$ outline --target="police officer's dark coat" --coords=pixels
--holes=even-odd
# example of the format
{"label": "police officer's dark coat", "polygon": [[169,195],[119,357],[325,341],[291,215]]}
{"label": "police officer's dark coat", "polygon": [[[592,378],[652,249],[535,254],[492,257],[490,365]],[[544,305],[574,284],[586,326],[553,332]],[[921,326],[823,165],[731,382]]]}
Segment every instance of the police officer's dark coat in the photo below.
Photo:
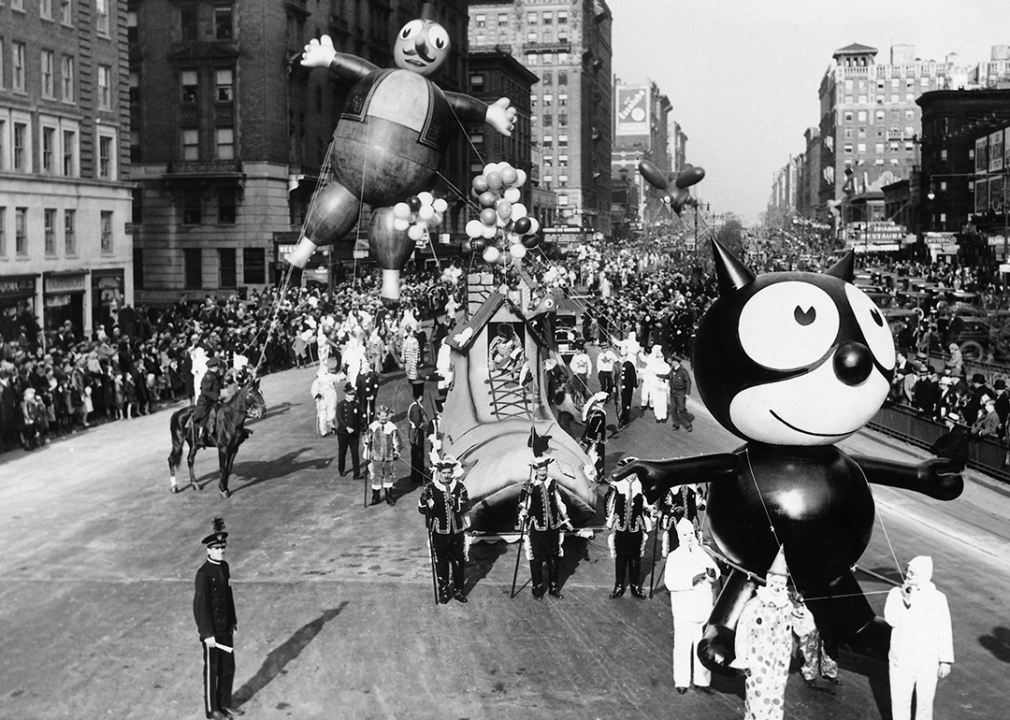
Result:
{"label": "police officer's dark coat", "polygon": [[214,637],[217,644],[232,645],[231,639],[237,625],[237,621],[232,591],[230,585],[230,572],[227,562],[214,563],[208,559],[198,570],[195,581],[194,614],[201,641],[209,637]]}

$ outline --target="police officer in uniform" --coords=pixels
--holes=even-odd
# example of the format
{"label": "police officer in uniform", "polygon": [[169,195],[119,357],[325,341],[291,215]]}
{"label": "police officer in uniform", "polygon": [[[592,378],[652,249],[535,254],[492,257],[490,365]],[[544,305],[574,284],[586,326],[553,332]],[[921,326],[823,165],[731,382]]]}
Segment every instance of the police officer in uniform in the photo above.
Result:
{"label": "police officer in uniform", "polygon": [[356,387],[350,383],[346,383],[344,387],[344,397],[337,405],[337,409],[338,469],[341,477],[346,476],[346,454],[350,451],[355,480],[361,478],[359,454],[359,446],[361,431],[361,416],[356,396]]}
{"label": "police officer in uniform", "polygon": [[228,533],[224,531],[224,521],[218,517],[213,520],[214,532],[201,540],[207,549],[207,560],[198,570],[195,581],[194,614],[203,650],[204,668],[204,699],[206,716],[215,720],[236,717],[245,713],[232,707],[232,686],[235,672],[234,637],[237,631],[237,620],[231,587],[229,565],[223,560]]}
{"label": "police officer in uniform", "polygon": [[464,593],[465,531],[469,524],[469,513],[470,505],[467,491],[461,479],[463,473],[461,464],[453,455],[447,455],[434,464],[435,477],[433,482],[425,486],[418,501],[418,511],[426,515],[437,581],[439,602],[448,603],[450,596],[450,570],[451,574],[452,597],[462,604],[468,602]]}
{"label": "police officer in uniform", "polygon": [[527,552],[530,567],[534,598],[542,600],[545,590],[542,565],[547,564],[548,574],[547,593],[555,598],[562,599],[558,578],[564,531],[573,529],[567,513],[567,509],[555,479],[548,476],[548,465],[555,460],[538,449],[546,450],[546,441],[550,436],[538,436],[530,439],[534,450],[534,457],[530,464],[533,476],[521,489],[519,501],[519,525],[529,521]]}

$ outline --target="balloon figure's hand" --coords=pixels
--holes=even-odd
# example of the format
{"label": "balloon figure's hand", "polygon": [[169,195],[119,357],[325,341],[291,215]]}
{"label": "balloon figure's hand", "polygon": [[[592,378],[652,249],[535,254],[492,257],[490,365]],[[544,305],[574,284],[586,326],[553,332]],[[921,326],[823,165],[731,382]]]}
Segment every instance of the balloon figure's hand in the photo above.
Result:
{"label": "balloon figure's hand", "polygon": [[735,658],[735,633],[724,625],[708,624],[705,629],[703,637],[698,646],[698,655],[703,665],[714,673],[728,677],[734,676],[737,672],[730,666]]}
{"label": "balloon figure's hand", "polygon": [[504,136],[511,136],[516,120],[516,110],[510,103],[508,98],[502,97],[489,106],[485,118],[485,122]]}
{"label": "balloon figure's hand", "polygon": [[328,35],[323,35],[319,40],[313,39],[305,46],[301,62],[301,65],[305,67],[328,67],[335,57],[336,53],[332,40]]}
{"label": "balloon figure's hand", "polygon": [[958,497],[963,492],[964,483],[961,474],[961,466],[945,458],[932,458],[918,464],[917,471],[921,492],[936,499],[943,500],[952,500]]}
{"label": "balloon figure's hand", "polygon": [[669,475],[655,461],[643,460],[633,457],[627,457],[620,460],[617,468],[612,475],[612,479],[616,481],[635,474],[641,483],[643,492],[650,503],[655,504],[666,492],[669,488],[669,484],[665,480]]}

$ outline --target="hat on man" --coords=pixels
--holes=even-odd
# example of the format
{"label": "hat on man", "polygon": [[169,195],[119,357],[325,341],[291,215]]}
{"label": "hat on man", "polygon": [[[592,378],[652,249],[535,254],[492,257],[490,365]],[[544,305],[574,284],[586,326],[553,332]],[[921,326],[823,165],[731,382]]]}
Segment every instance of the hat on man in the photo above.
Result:
{"label": "hat on man", "polygon": [[228,534],[225,530],[225,524],[223,518],[216,516],[213,520],[213,528],[214,532],[204,538],[201,542],[209,548],[220,547],[226,546],[226,539]]}
{"label": "hat on man", "polygon": [[768,574],[776,574],[786,576],[788,576],[788,570],[786,560],[784,554],[784,547],[780,546],[779,550],[772,564],[767,571]]}
{"label": "hat on man", "polygon": [[216,357],[212,357],[208,359],[206,366],[208,371],[209,370],[219,369],[221,365],[220,359]]}
{"label": "hat on man", "polygon": [[970,382],[979,384],[984,385],[986,381],[984,375],[980,373],[974,373]]}
{"label": "hat on man", "polygon": [[348,382],[344,386],[343,390],[344,390],[345,395],[350,394],[356,394],[356,387],[352,383]]}
{"label": "hat on man", "polygon": [[437,470],[442,471],[440,470],[453,469],[452,477],[457,478],[463,476],[463,467],[461,462],[453,455],[445,455],[433,463],[433,467]]}
{"label": "hat on man", "polygon": [[999,378],[994,381],[993,388],[996,390],[1002,390],[1006,388],[1006,383],[1003,378]]}
{"label": "hat on man", "polygon": [[589,399],[584,405],[582,411],[582,421],[585,423],[591,410],[594,406],[604,402],[610,397],[606,392],[601,391],[593,395]]}

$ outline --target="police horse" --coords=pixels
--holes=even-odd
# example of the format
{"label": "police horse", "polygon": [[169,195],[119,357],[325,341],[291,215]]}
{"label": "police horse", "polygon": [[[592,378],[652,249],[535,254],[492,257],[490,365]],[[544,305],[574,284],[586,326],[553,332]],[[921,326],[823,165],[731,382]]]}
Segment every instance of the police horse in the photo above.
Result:
{"label": "police horse", "polygon": [[251,432],[243,427],[247,418],[257,419],[263,416],[266,404],[259,387],[259,378],[253,377],[246,382],[226,401],[217,403],[211,410],[207,419],[210,429],[209,437],[202,437],[199,429],[195,428],[192,419],[195,408],[191,406],[180,409],[171,416],[170,425],[172,440],[172,450],[168,458],[170,470],[170,493],[178,492],[176,473],[181,461],[183,444],[190,446],[187,458],[191,487],[197,490],[203,489],[197,484],[194,472],[194,462],[197,451],[204,447],[218,447],[220,475],[219,488],[221,495],[228,498],[231,494],[227,486],[233,463],[239,447]]}

